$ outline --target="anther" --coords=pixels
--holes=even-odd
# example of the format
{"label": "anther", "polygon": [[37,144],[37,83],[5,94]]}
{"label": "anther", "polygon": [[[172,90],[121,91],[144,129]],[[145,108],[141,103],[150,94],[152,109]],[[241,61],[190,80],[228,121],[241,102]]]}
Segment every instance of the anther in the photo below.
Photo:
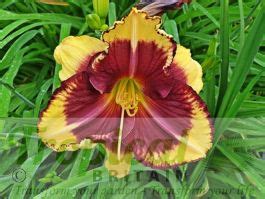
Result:
{"label": "anther", "polygon": [[121,80],[117,86],[116,101],[116,103],[120,105],[126,112],[128,116],[132,117],[135,116],[138,110],[139,98],[140,100],[139,94],[140,92],[138,87],[134,81],[134,80],[125,78],[127,79],[125,79]]}

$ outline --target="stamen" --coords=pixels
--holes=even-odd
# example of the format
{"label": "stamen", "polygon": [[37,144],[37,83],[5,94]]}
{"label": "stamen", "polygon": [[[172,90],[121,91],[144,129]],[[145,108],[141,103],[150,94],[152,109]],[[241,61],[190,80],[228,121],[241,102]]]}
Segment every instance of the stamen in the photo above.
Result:
{"label": "stamen", "polygon": [[132,117],[135,116],[138,110],[138,106],[140,99],[140,91],[137,84],[136,84],[134,80],[126,78],[121,80],[120,81],[117,85],[116,93],[116,103],[120,105],[126,112],[128,116]]}

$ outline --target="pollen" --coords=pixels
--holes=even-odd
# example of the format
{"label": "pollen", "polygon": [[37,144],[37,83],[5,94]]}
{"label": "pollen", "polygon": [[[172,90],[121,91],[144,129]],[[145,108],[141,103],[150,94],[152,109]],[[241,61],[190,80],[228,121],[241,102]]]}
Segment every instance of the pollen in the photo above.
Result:
{"label": "pollen", "polygon": [[117,104],[121,106],[123,110],[125,110],[128,116],[132,117],[135,116],[138,110],[138,106],[141,98],[141,92],[139,84],[134,80],[130,78],[124,78],[118,82],[114,89],[115,100]]}

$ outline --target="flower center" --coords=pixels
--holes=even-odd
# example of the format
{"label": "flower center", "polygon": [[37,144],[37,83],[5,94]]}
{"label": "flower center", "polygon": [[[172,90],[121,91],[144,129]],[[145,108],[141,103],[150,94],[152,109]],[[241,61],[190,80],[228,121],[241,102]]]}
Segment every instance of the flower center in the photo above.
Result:
{"label": "flower center", "polygon": [[139,84],[134,80],[130,78],[124,78],[119,81],[114,88],[113,93],[114,94],[116,103],[120,105],[122,108],[122,109],[126,111],[127,115],[131,117],[135,116],[138,110],[138,105],[141,97],[141,93]]}

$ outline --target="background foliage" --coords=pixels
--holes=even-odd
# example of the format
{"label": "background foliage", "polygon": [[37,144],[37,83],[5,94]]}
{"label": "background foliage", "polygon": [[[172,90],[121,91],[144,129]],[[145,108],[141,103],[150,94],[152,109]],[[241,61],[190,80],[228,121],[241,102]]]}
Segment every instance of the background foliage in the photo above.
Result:
{"label": "background foliage", "polygon": [[[57,6],[38,3],[33,0],[1,0],[0,5],[0,156],[0,198],[90,198],[193,198],[197,197],[208,198],[240,198],[244,196],[248,198],[264,198],[265,192],[265,157],[264,153],[265,147],[265,72],[265,4],[263,0],[198,0],[175,11],[171,11],[163,15],[163,27],[168,33],[172,34],[177,42],[191,49],[194,58],[202,63],[205,83],[201,96],[206,101],[212,116],[216,117],[215,126],[214,146],[205,159],[167,171],[153,170],[134,161],[130,176],[120,180],[109,177],[108,173],[102,164],[106,154],[100,145],[91,150],[82,150],[77,152],[55,153],[45,147],[36,136],[36,124],[39,113],[46,105],[52,93],[60,84],[58,77],[60,66],[55,64],[53,57],[53,50],[63,38],[69,35],[76,35],[87,34],[99,37],[101,31],[95,31],[89,28],[85,21],[86,15],[93,12],[92,1],[88,0],[68,0],[69,6]],[[106,22],[110,25],[128,13],[134,2],[130,0],[114,0],[111,4],[108,18]],[[26,173],[25,180],[22,173],[14,173],[20,169]]]}

